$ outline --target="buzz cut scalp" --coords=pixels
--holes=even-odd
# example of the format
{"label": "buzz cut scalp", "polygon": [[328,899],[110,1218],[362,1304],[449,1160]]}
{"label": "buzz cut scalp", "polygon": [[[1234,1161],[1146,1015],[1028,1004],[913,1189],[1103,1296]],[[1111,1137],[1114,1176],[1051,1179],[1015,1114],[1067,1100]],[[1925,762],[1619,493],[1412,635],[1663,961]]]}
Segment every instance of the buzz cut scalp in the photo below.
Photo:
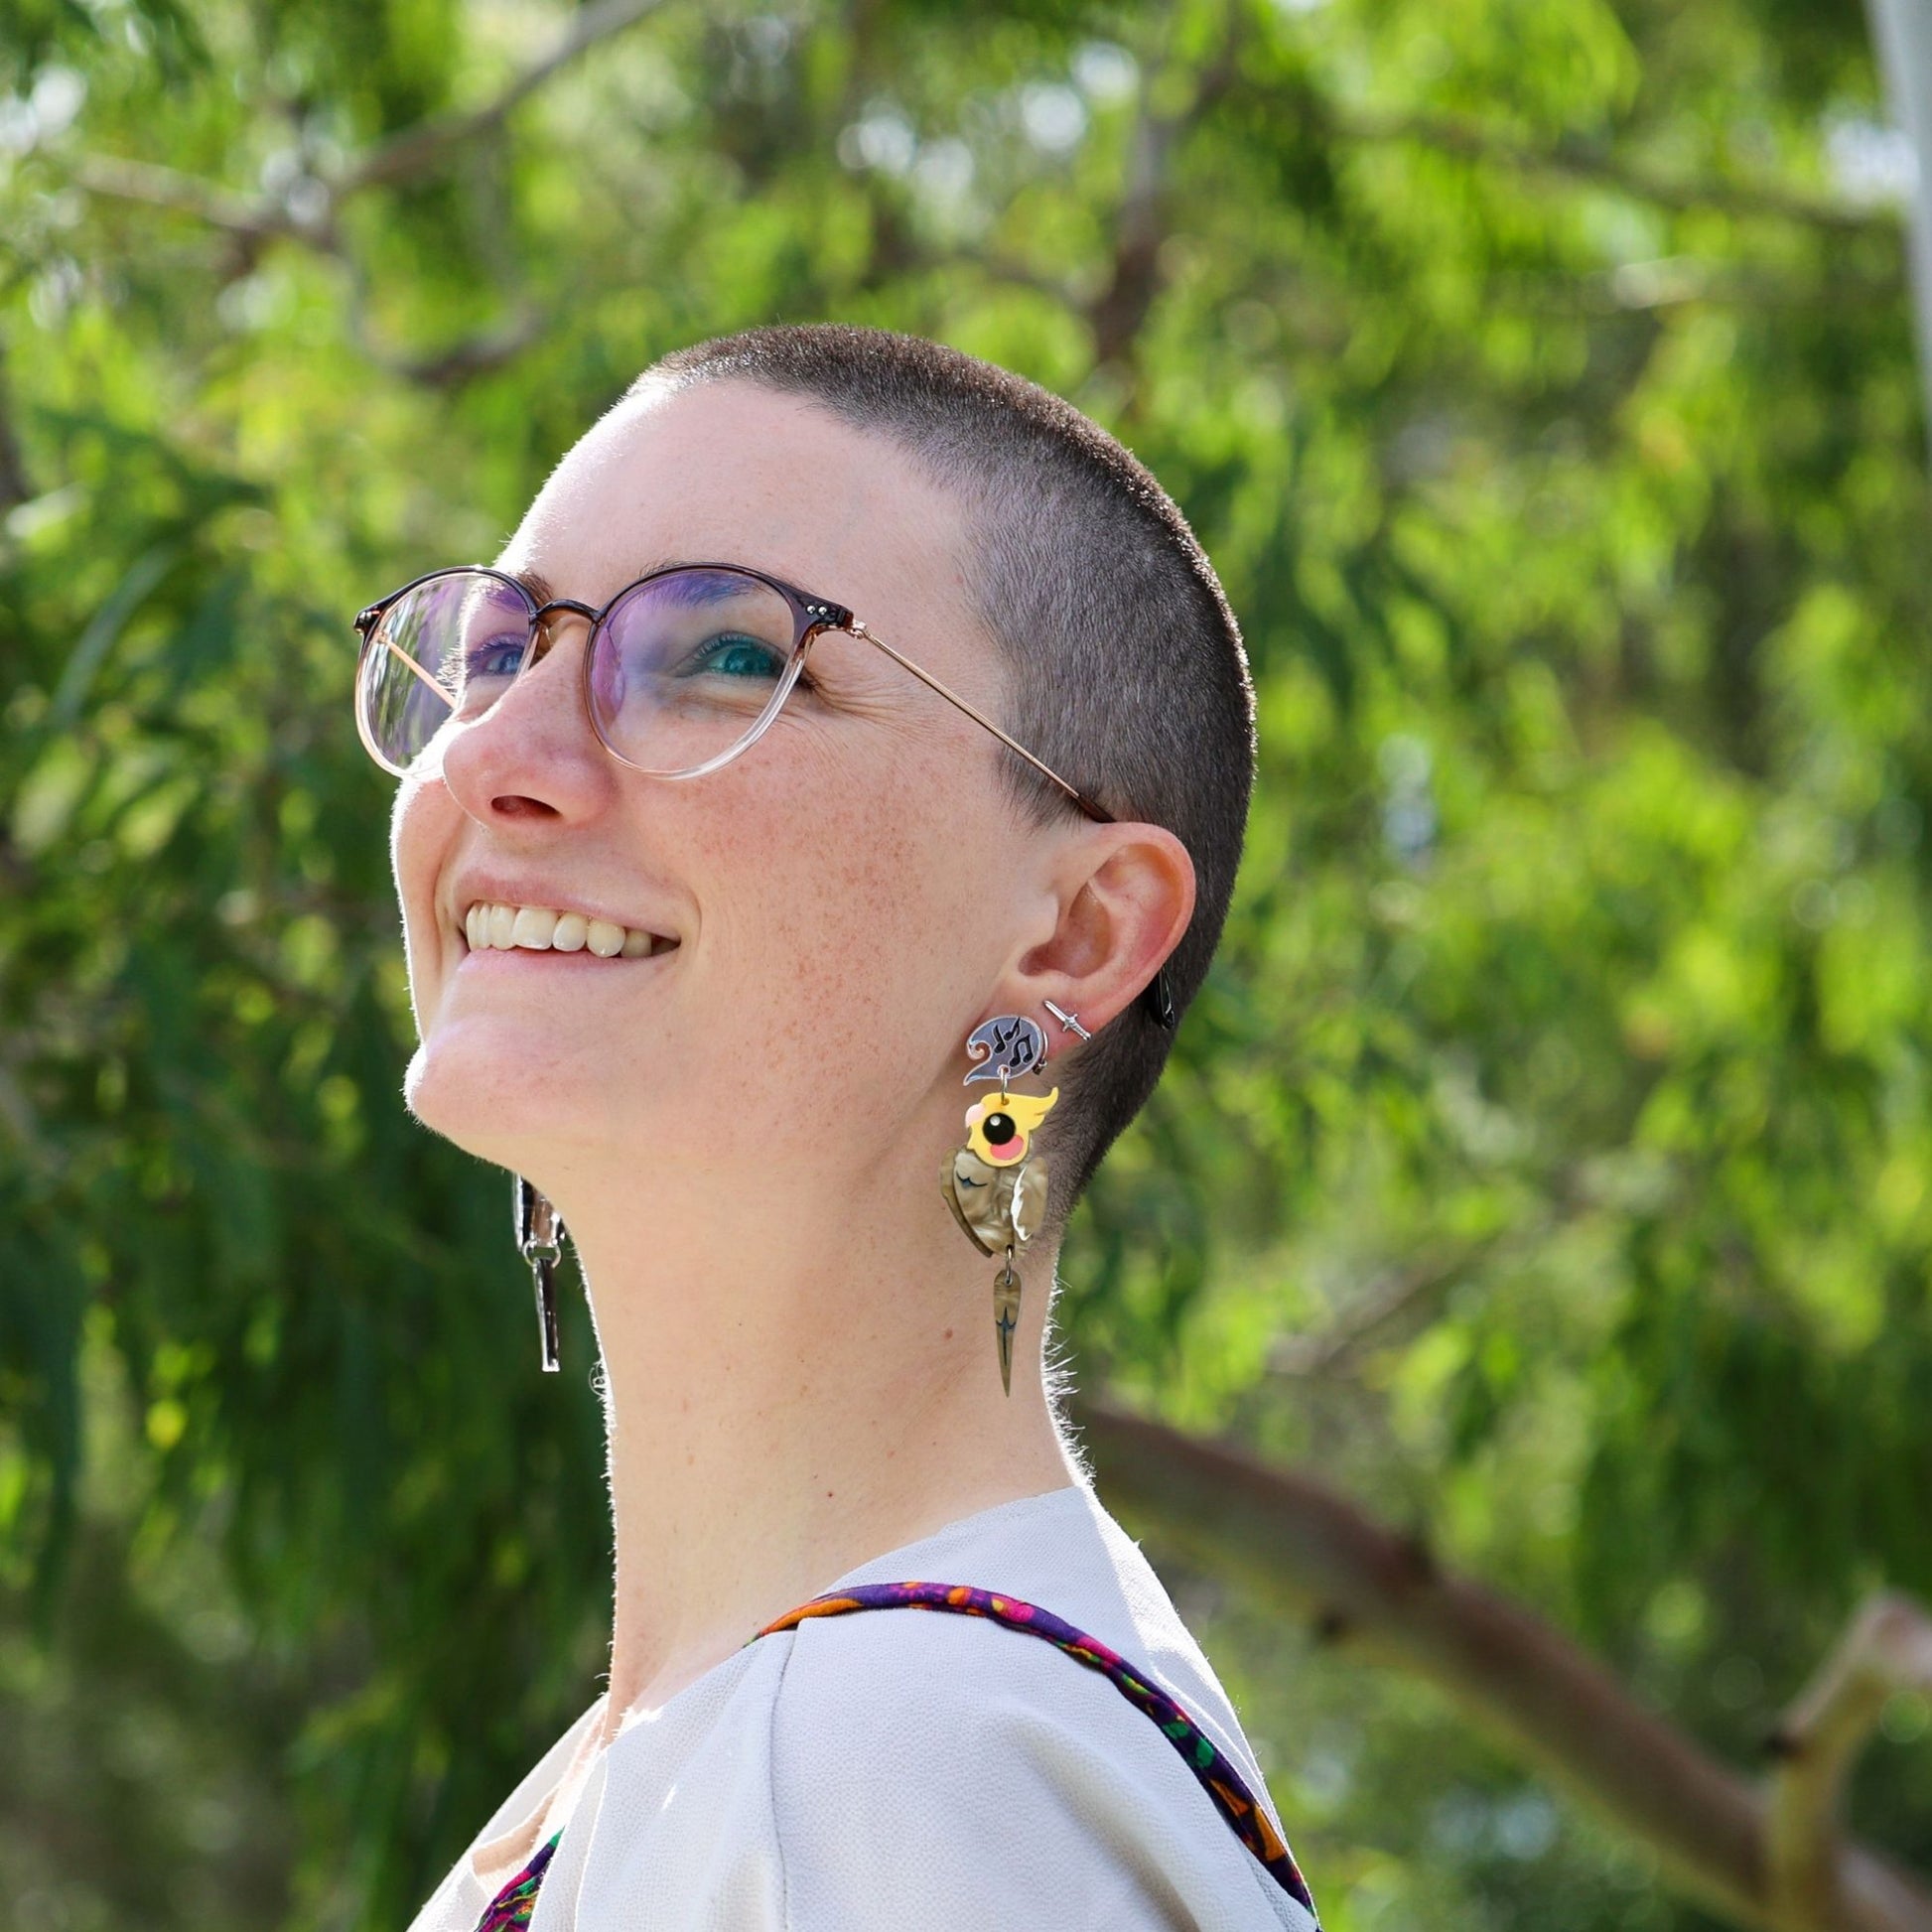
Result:
{"label": "buzz cut scalp", "polygon": [[[972,539],[962,567],[972,605],[1004,658],[1003,727],[1116,818],[1162,824],[1185,845],[1196,874],[1192,919],[1165,965],[1176,1022],[1200,988],[1222,931],[1244,839],[1255,766],[1254,691],[1239,628],[1212,567],[1175,502],[1122,443],[1057,395],[997,365],[925,339],[841,324],[764,327],[702,342],[667,354],[638,377],[630,393],[733,379],[812,402],[852,426],[887,438],[963,502]],[[1047,1223],[1061,1226],[1109,1148],[1145,1104],[1165,1065],[1173,1035],[1137,1000],[1079,1048],[1060,1082]],[[1017,802],[1044,824],[1079,809],[1022,759],[1003,756],[1000,769]]]}

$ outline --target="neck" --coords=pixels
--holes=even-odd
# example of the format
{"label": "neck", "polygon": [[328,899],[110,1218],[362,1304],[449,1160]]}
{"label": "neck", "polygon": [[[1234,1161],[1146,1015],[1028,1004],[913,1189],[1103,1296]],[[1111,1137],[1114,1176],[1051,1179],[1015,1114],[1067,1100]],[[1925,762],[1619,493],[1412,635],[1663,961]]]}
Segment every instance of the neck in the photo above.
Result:
{"label": "neck", "polygon": [[558,1195],[589,1289],[602,1358],[616,1545],[616,1595],[606,1736],[631,1708],[653,1709],[736,1650],[762,1624],[828,1587],[842,1572],[972,1512],[1076,1481],[1077,1465],[1057,1433],[1043,1392],[1040,1352],[1056,1251],[1036,1241],[1018,1265],[1027,1287],[1013,1352],[1012,1396],[1001,1390],[991,1289],[1000,1260],[976,1255],[935,1196],[885,1202],[872,1220],[847,1189],[802,1190],[782,1201],[714,1200],[680,1186],[672,1222],[640,1203],[630,1185],[581,1182]]}

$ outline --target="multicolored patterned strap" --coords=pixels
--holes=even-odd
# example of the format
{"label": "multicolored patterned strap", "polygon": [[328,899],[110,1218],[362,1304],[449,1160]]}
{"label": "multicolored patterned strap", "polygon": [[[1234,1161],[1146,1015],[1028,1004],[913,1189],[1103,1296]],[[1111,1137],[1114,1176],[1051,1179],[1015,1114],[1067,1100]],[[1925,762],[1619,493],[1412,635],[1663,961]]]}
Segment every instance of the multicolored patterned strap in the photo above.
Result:
{"label": "multicolored patterned strap", "polygon": [[476,1932],[519,1932],[529,1924],[545,1869],[553,1857],[562,1834],[561,1829],[540,1847],[529,1862],[499,1890],[480,1919]]}
{"label": "multicolored patterned strap", "polygon": [[809,1618],[896,1607],[914,1607],[986,1617],[1006,1627],[1046,1640],[1072,1658],[1105,1676],[1128,1701],[1156,1722],[1237,1835],[1284,1890],[1315,1918],[1313,1899],[1288,1848],[1241,1775],[1175,1700],[1104,1643],[1031,1602],[975,1587],[922,1581],[864,1586],[818,1597],[778,1618],[757,1633],[759,1637],[791,1629]]}
{"label": "multicolored patterned strap", "polygon": [[[875,1609],[913,1607],[986,1617],[1008,1628],[1044,1639],[1074,1659],[1104,1676],[1135,1706],[1159,1725],[1233,1830],[1282,1888],[1315,1918],[1314,1902],[1294,1859],[1241,1775],[1175,1700],[1105,1644],[1041,1608],[1018,1598],[970,1587],[920,1582],[864,1586],[815,1598],[767,1624],[747,1642],[794,1628],[807,1619]],[[476,1932],[519,1932],[529,1924],[541,1880],[562,1836],[560,1829],[496,1894],[480,1921]]]}

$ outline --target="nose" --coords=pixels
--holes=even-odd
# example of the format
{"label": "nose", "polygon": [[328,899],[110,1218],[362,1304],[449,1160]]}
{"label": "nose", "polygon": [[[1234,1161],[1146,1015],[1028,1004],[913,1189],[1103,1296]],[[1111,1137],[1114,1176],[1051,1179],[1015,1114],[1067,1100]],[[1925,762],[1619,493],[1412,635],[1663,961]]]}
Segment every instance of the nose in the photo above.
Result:
{"label": "nose", "polygon": [[556,601],[539,610],[531,657],[486,714],[456,731],[443,749],[442,771],[453,797],[475,820],[497,829],[519,822],[584,821],[608,801],[617,771],[594,731],[584,702],[582,654],[589,649],[589,624],[595,614],[575,602]]}

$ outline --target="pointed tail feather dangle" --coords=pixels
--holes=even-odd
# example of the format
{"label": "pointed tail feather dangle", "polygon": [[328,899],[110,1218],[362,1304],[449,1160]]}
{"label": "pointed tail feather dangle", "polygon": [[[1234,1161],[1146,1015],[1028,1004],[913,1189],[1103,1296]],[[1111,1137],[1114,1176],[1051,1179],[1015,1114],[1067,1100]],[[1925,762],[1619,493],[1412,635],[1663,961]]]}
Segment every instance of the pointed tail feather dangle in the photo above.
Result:
{"label": "pointed tail feather dangle", "polygon": [[1057,1086],[1042,1096],[1010,1093],[1009,1080],[1038,1071],[1046,1059],[1045,1037],[1036,1023],[1023,1016],[1002,1016],[986,1022],[969,1035],[965,1050],[976,1063],[964,1081],[998,1080],[999,1092],[984,1096],[965,1112],[966,1145],[947,1156],[940,1173],[941,1190],[961,1228],[984,1255],[1004,1251],[1005,1261],[994,1282],[994,1316],[1003,1387],[1010,1396],[1013,1335],[1017,1329],[1023,1284],[1014,1267],[1015,1256],[1040,1227],[1047,1200],[1047,1172],[1044,1160],[1032,1153],[1035,1135],[1059,1096]]}
{"label": "pointed tail feather dangle", "polygon": [[1023,1284],[1013,1267],[1014,1247],[1010,1244],[1007,1249],[1007,1258],[994,1283],[994,1303],[997,1345],[1004,1392],[1010,1396],[1010,1383],[1013,1337],[1018,1325]]}
{"label": "pointed tail feather dangle", "polygon": [[531,1268],[538,1309],[541,1367],[548,1373],[559,1369],[558,1320],[555,1292],[555,1270],[561,1257],[565,1228],[554,1206],[538,1189],[520,1175],[515,1177],[515,1221],[518,1250]]}

